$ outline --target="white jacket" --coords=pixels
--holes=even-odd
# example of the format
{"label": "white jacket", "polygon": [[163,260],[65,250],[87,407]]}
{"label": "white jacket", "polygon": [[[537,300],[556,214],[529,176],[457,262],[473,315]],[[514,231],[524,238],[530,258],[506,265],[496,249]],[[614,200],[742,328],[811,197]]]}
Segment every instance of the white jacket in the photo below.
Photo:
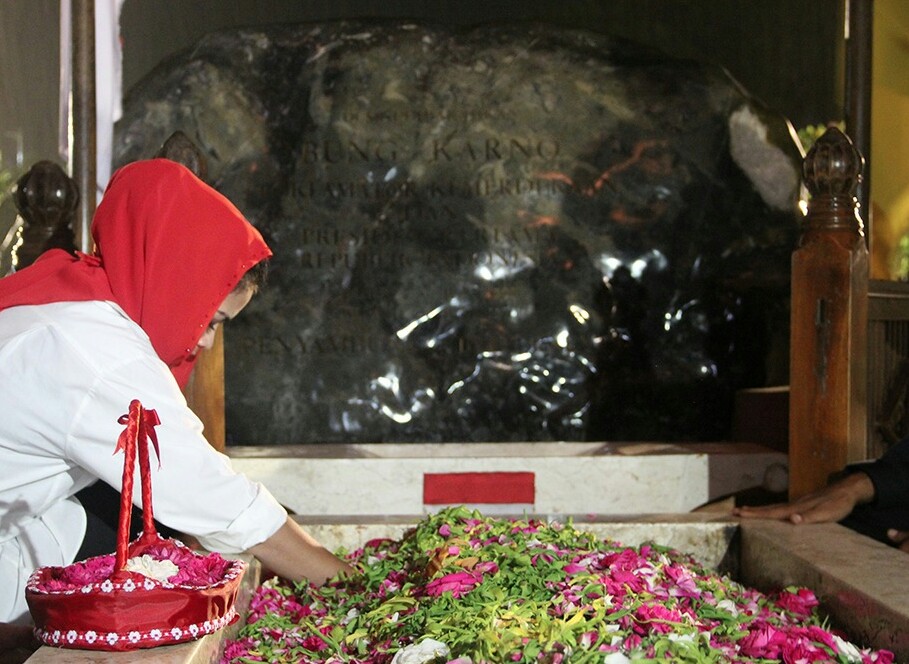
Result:
{"label": "white jacket", "polygon": [[[202,424],[189,408],[172,374],[156,355],[145,332],[112,303],[93,301],[13,307],[0,312],[0,621],[25,623],[28,619],[23,587],[30,573],[38,566],[70,564],[81,544],[85,529],[85,513],[72,495],[99,478],[117,488],[121,486],[123,454],[113,454],[122,426],[117,419],[127,412],[131,399],[139,399],[145,408],[156,410],[162,423],[156,428],[161,453],[160,468],[152,452],[152,486],[155,518],[178,531],[196,536],[211,551],[240,552],[267,539],[285,522],[286,512],[264,487],[233,471],[228,458],[214,450],[202,435]],[[137,475],[133,501],[140,503],[140,483]]]}

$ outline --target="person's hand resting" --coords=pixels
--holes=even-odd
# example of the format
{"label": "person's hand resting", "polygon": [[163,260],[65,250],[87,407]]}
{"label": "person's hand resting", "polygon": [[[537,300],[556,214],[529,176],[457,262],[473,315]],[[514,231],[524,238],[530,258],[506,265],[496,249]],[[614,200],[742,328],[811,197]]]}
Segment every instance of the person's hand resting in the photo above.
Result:
{"label": "person's hand resting", "polygon": [[897,545],[900,550],[909,554],[909,531],[899,531],[895,529],[889,529],[887,533],[888,538]]}
{"label": "person's hand resting", "polygon": [[[855,472],[829,486],[791,502],[757,507],[742,506],[734,509],[733,514],[739,517],[787,520],[794,524],[837,522],[849,515],[857,505],[874,500],[874,486],[869,477],[863,472]],[[909,552],[909,533],[904,533],[906,537],[902,545]]]}

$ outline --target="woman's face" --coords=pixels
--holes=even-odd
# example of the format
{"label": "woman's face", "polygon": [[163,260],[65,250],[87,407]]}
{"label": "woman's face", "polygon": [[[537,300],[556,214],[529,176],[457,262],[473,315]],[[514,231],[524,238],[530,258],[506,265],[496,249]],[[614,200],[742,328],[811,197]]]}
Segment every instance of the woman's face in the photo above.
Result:
{"label": "woman's face", "polygon": [[230,320],[236,316],[250,301],[254,293],[254,289],[250,288],[240,288],[233,291],[228,295],[219,307],[207,328],[197,343],[193,355],[197,354],[200,350],[211,348],[214,343],[215,334],[219,326],[226,321]]}

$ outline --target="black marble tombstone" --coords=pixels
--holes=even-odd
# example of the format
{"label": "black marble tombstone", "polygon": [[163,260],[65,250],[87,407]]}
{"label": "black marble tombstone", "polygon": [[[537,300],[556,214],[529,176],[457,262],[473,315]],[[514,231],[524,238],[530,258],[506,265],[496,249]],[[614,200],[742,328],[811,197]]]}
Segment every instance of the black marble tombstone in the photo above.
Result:
{"label": "black marble tombstone", "polygon": [[715,440],[728,435],[735,390],[786,379],[789,265],[798,219],[800,149],[785,118],[767,110],[718,67],[676,59],[606,35],[542,25],[483,26],[461,31],[411,23],[339,23],[252,28],[213,34],[161,64],[130,92],[114,138],[117,165],[144,157],[177,129],[189,135],[208,157],[210,181],[250,216],[274,249],[269,286],[226,333],[228,442],[247,444],[414,441]]}

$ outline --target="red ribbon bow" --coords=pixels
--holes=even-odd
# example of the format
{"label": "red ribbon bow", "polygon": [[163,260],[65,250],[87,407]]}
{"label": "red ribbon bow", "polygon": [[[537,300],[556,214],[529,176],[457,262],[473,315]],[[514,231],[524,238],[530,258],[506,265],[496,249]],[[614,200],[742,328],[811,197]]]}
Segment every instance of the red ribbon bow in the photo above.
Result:
{"label": "red ribbon bow", "polygon": [[125,567],[130,554],[129,535],[131,523],[131,501],[133,493],[133,477],[135,461],[138,454],[141,478],[141,495],[143,511],[143,532],[132,548],[137,552],[160,539],[154,525],[149,457],[146,440],[151,441],[160,465],[160,455],[156,433],[154,427],[161,423],[156,411],[144,408],[140,402],[134,399],[130,404],[129,413],[120,417],[118,422],[127,426],[119,436],[114,454],[124,450],[124,464],[115,566],[114,572],[111,578],[120,581],[127,577]]}
{"label": "red ribbon bow", "polygon": [[127,449],[128,441],[132,438],[136,440],[139,445],[142,441],[141,437],[143,432],[152,443],[160,468],[161,458],[156,432],[154,427],[160,424],[160,420],[155,410],[142,408],[138,401],[134,400],[131,404],[131,412],[134,408],[133,404],[138,404],[139,416],[131,418],[129,413],[119,417],[118,423],[127,427],[119,435],[114,454]]}

